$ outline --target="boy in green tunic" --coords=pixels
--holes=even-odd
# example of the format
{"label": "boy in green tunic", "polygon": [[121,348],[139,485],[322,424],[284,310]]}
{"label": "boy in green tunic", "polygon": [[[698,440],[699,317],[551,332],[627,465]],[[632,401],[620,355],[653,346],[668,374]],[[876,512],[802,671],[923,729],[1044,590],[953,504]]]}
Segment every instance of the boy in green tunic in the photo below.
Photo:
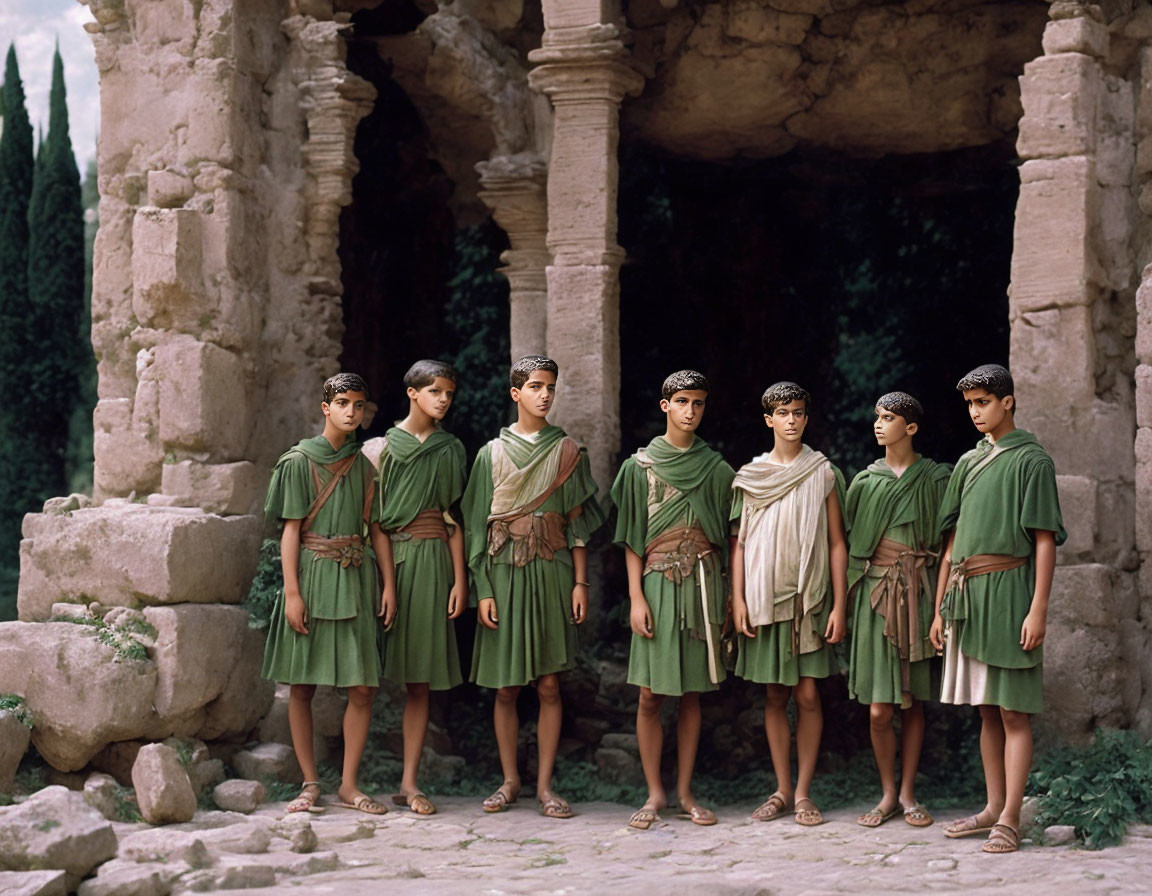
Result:
{"label": "boy in green tunic", "polygon": [[[849,533],[848,590],[854,603],[848,688],[851,696],[869,707],[871,738],[882,786],[882,798],[875,808],[857,818],[858,825],[875,828],[901,811],[907,824],[920,827],[932,824],[933,819],[915,799],[915,781],[924,734],[923,701],[930,696],[929,658],[934,654],[928,636],[934,610],[932,601],[939,548],[936,517],[950,468],[915,453],[912,442],[923,414],[920,402],[905,392],[891,392],[880,397],[875,406],[874,436],[886,454],[856,476],[847,492],[845,517]],[[899,792],[896,783],[896,739],[892,724],[897,704],[903,709],[901,744],[902,767]]]}
{"label": "boy in green tunic", "polygon": [[284,601],[274,607],[264,656],[263,677],[290,685],[289,721],[295,752],[305,778],[300,795],[288,805],[288,812],[309,811],[321,796],[314,754],[311,704],[317,684],[346,688],[348,700],[343,724],[344,758],[338,805],[383,815],[387,808],[358,790],[357,773],[368,733],[372,703],[379,683],[380,666],[377,645],[377,614],[389,625],[396,611],[391,545],[381,529],[374,499],[374,471],[354,435],[363,418],[368,395],[364,381],[356,374],[340,373],[324,382],[321,409],[325,419],[323,434],[301,442],[281,456],[274,469],[265,506],[267,516],[283,522],[281,542]]}
{"label": "boy in green tunic", "polygon": [[584,621],[588,607],[586,541],[603,522],[586,451],[546,418],[554,401],[558,367],[551,359],[532,355],[518,360],[511,369],[511,397],[517,408],[517,421],[479,451],[461,503],[468,560],[479,603],[471,679],[481,686],[497,689],[494,711],[494,725],[504,781],[483,804],[484,811],[499,812],[518,799],[521,783],[516,761],[519,726],[516,704],[521,687],[534,681],[539,699],[537,799],[543,816],[566,819],[574,814],[568,803],[550,790],[563,717],[557,673],[573,668],[577,646],[576,627]]}
{"label": "boy in green tunic", "polygon": [[614,541],[625,549],[629,588],[632,637],[628,681],[640,687],[636,726],[640,753],[649,794],[644,806],[631,816],[629,827],[648,830],[668,803],[660,772],[663,738],[661,708],[666,696],[680,696],[677,728],[678,802],[695,824],[714,825],[715,814],[696,803],[690,787],[701,727],[700,692],[715,690],[725,676],[719,649],[726,594],[724,579],[733,471],[720,455],[695,435],[704,413],[710,383],[697,371],[683,370],[670,375],[663,383],[660,406],[666,417],[666,431],[623,463],[610,494],[619,511]]}
{"label": "boy in green tunic", "polygon": [[398,608],[395,626],[380,633],[384,677],[406,684],[407,696],[403,719],[403,773],[400,792],[392,800],[422,815],[434,814],[435,806],[419,788],[417,776],[429,718],[429,691],[453,688],[462,681],[453,621],[467,606],[468,590],[462,530],[447,512],[462,496],[466,475],[465,451],[462,442],[439,427],[454,398],[457,375],[452,366],[436,360],[416,361],[403,378],[410,404],[407,417],[388,430],[377,482],[380,524],[392,541]]}
{"label": "boy in green tunic", "polygon": [[1019,845],[1019,819],[1033,748],[1030,714],[1043,710],[1042,652],[1056,547],[1065,540],[1052,460],[1032,434],[1016,428],[1014,386],[1010,371],[999,365],[984,365],[968,373],[957,385],[967,404],[970,417],[984,438],[956,464],[939,511],[939,532],[948,534],[938,576],[935,614],[929,635],[935,648],[946,652],[941,702],[978,706],[982,724],[980,744],[988,801],[981,813],[950,823],[944,831],[951,838],[990,832],[982,851],[993,853],[1013,852]]}
{"label": "boy in green tunic", "polygon": [[[773,449],[738,470],[733,485],[735,493],[731,517],[739,522],[738,538],[733,546],[731,564],[733,623],[738,635],[737,676],[766,685],[765,728],[778,788],[752,815],[758,821],[774,820],[793,808],[796,822],[807,827],[822,824],[824,818],[809,796],[822,734],[822,710],[816,681],[833,673],[837,666],[829,645],[842,641],[846,631],[846,577],[847,551],[842,520],[843,476],[825,456],[801,443],[810,405],[809,393],[792,382],[772,384],[762,397],[765,423],[773,432]],[[790,760],[791,733],[786,711],[792,694],[796,698],[798,775],[793,789]]]}

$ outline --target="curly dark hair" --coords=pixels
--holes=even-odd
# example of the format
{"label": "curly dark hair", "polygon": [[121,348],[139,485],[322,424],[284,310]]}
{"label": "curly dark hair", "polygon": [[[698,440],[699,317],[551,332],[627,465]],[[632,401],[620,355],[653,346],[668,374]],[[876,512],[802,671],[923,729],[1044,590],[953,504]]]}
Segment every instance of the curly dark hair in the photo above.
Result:
{"label": "curly dark hair", "polygon": [[1006,367],[996,364],[984,364],[970,371],[959,380],[956,386],[957,391],[961,392],[972,389],[982,388],[999,399],[1010,396],[1014,399],[1011,410],[1013,414],[1017,408],[1017,401],[1014,394],[1014,383],[1012,375]]}
{"label": "curly dark hair", "polygon": [[323,385],[323,401],[330,404],[338,394],[351,391],[362,392],[367,400],[369,396],[368,388],[364,379],[357,374],[348,372],[341,372],[327,379]]}
{"label": "curly dark hair", "polygon": [[664,400],[670,399],[676,392],[690,390],[710,391],[710,385],[708,379],[700,372],[689,369],[684,369],[671,374],[663,381],[661,393]]}
{"label": "curly dark hair", "polygon": [[900,391],[894,391],[882,395],[876,402],[876,406],[884,409],[903,417],[908,424],[919,423],[923,416],[923,407],[917,399],[908,393]]}
{"label": "curly dark hair", "polygon": [[555,360],[539,355],[528,355],[520,359],[513,364],[510,373],[510,383],[513,388],[519,389],[523,387],[532,372],[542,370],[551,372],[558,377],[559,368]]}
{"label": "curly dark hair", "polygon": [[778,406],[799,400],[805,400],[805,410],[811,410],[811,397],[809,392],[793,382],[787,381],[781,381],[772,385],[763,393],[761,401],[763,409],[766,414],[772,414]]}

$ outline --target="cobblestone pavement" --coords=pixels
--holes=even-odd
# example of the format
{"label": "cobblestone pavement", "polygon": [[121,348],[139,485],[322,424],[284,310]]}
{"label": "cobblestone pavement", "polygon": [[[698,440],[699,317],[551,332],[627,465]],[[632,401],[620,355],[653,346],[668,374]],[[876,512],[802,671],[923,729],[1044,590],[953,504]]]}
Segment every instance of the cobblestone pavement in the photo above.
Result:
{"label": "cobblestone pavement", "polygon": [[[872,831],[853,822],[867,806],[829,811],[826,825],[803,829],[787,818],[763,824],[750,821],[751,805],[718,809],[719,825],[700,828],[670,812],[648,833],[627,829],[628,807],[602,803],[578,805],[575,819],[555,820],[540,818],[533,803],[522,801],[500,815],[485,815],[474,798],[439,798],[439,815],[418,818],[402,808],[378,818],[334,807],[306,817],[293,816],[286,824],[310,824],[320,840],[310,868],[300,864],[296,873],[277,876],[277,886],[249,889],[248,894],[283,893],[298,888],[310,894],[541,894],[593,896],[607,888],[625,896],[689,893],[759,896],[923,891],[1016,894],[1067,892],[1078,894],[1152,892],[1152,826],[1135,827],[1122,846],[1095,852],[1065,846],[1045,847],[1025,843],[1020,853],[998,856],[980,853],[981,838],[950,840],[943,836],[941,822],[965,813],[940,813],[935,826],[917,829],[896,818]],[[251,820],[270,824],[281,814],[282,803],[264,806]],[[253,855],[243,860],[259,865],[270,857]],[[196,822],[179,828],[195,830]]]}

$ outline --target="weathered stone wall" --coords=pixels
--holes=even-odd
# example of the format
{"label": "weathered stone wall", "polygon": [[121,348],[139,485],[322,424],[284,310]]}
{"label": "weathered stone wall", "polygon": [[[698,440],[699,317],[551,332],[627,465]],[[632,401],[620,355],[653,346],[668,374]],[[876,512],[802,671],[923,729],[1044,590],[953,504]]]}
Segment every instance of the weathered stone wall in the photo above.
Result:
{"label": "weathered stone wall", "polygon": [[635,38],[634,56],[653,73],[644,93],[624,111],[625,134],[684,156],[722,160],[739,156],[762,157],[782,154],[801,143],[866,155],[931,152],[989,144],[1012,134],[1021,113],[1016,79],[1024,63],[1039,55],[1039,37],[1049,4],[1042,0],[999,0],[995,2],[871,2],[867,0],[729,0],[706,3],[671,0],[635,0],[628,5],[628,21]]}
{"label": "weathered stone wall", "polygon": [[[90,0],[92,35],[101,76],[102,125],[99,158],[102,225],[95,248],[92,313],[99,382],[96,422],[94,506],[72,499],[25,518],[18,602],[21,620],[31,623],[68,616],[78,625],[0,625],[0,637],[14,643],[55,644],[38,663],[11,653],[0,671],[0,692],[23,694],[34,719],[33,744],[61,770],[80,767],[108,742],[170,735],[244,738],[272,703],[272,686],[260,678],[261,638],[238,606],[250,585],[264,524],[259,510],[270,467],[280,451],[317,427],[320,381],[336,370],[343,330],[337,222],[357,166],[351,149],[356,124],[370,109],[376,91],[346,69],[342,33],[349,15],[334,15],[330,4],[261,0]],[[106,676],[85,689],[84,675],[106,665]]]}
{"label": "weathered stone wall", "polygon": [[[1012,366],[1017,379],[1021,425],[1034,431],[1054,456],[1069,538],[1061,549],[1052,595],[1046,656],[1047,724],[1068,737],[1086,736],[1096,726],[1125,726],[1138,719],[1146,732],[1150,729],[1147,606],[1141,615],[1137,570],[1136,506],[1151,470],[1138,471],[1132,446],[1137,420],[1133,381],[1141,389],[1133,348],[1137,327],[1135,298],[1148,251],[1148,223],[1133,176],[1139,130],[1137,110],[1145,117],[1150,8],[1145,4],[1128,4],[1127,13],[1105,21],[1099,9],[1057,3],[1044,34],[1044,55],[1027,65],[1021,81],[1024,112],[1018,143],[1022,166],[1011,283]],[[1137,457],[1144,438],[1136,437]]]}

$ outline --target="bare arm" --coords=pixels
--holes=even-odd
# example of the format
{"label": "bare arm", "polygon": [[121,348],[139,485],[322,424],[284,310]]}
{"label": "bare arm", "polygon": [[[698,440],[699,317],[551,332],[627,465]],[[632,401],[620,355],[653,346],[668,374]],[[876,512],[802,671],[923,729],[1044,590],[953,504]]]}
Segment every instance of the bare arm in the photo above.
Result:
{"label": "bare arm", "polygon": [[448,543],[453,568],[454,580],[449,596],[448,611],[448,619],[455,619],[463,613],[468,603],[468,581],[465,557],[463,528],[458,523],[453,527]]}
{"label": "bare arm", "polygon": [[378,523],[372,522],[369,528],[369,535],[383,582],[383,588],[378,616],[382,617],[386,628],[390,626],[394,620],[397,606],[393,552],[390,538],[385,534]]}
{"label": "bare arm", "polygon": [[[587,562],[587,549],[583,546],[573,546],[571,550],[575,582],[571,596],[572,612],[572,618],[577,625],[582,623],[587,619],[590,587],[588,583]],[[582,511],[582,507],[577,509]]]}
{"label": "bare arm", "polygon": [[847,564],[848,554],[842,514],[835,489],[826,498],[828,529],[830,577],[833,590],[833,605],[824,637],[828,643],[837,643],[843,640],[847,629],[846,618]]}
{"label": "bare arm", "polygon": [[629,547],[625,547],[625,555],[630,603],[630,626],[634,634],[642,637],[652,639],[654,635],[650,609],[643,591],[643,560],[636,552]]}
{"label": "bare arm", "polygon": [[929,637],[934,648],[938,651],[943,650],[943,622],[940,612],[942,602],[951,573],[951,553],[955,536],[955,530],[950,530],[946,540],[946,546],[942,554],[939,566],[935,600],[934,618],[930,628]]}
{"label": "bare arm", "polygon": [[300,533],[303,521],[299,519],[284,520],[284,526],[281,538],[281,563],[284,583],[285,615],[290,627],[299,634],[308,635],[307,622],[307,612],[300,590],[299,581]]}
{"label": "bare arm", "polygon": [[746,603],[745,590],[744,549],[738,538],[733,538],[729,563],[729,572],[732,591],[732,603],[733,625],[736,631],[750,638],[754,638],[756,634],[749,624],[748,611]]}
{"label": "bare arm", "polygon": [[1036,548],[1036,562],[1034,591],[1030,609],[1022,625],[1020,644],[1027,652],[1043,644],[1046,632],[1046,619],[1055,564],[1056,545],[1054,533],[1047,530],[1033,530]]}

